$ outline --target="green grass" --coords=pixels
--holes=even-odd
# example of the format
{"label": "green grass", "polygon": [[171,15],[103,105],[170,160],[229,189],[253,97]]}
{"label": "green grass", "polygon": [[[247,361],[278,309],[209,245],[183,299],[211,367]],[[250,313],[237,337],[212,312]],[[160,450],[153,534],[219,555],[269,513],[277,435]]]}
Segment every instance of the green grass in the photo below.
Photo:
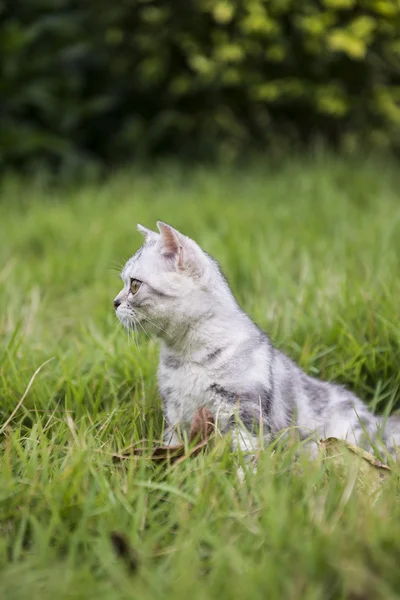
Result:
{"label": "green grass", "polygon": [[[22,600],[77,598],[159,600],[245,599],[387,599],[400,597],[400,531],[399,470],[397,466],[377,499],[326,463],[293,462],[294,449],[262,453],[257,474],[250,473],[244,484],[236,476],[237,457],[231,457],[223,440],[202,457],[167,469],[152,466],[146,457],[115,464],[111,456],[139,439],[158,439],[162,425],[156,378],[158,344],[142,336],[137,347],[129,341],[113,315],[112,300],[120,288],[118,269],[142,242],[135,223],[154,228],[156,219],[165,220],[194,238],[220,262],[242,306],[269,333],[276,345],[298,361],[307,372],[345,383],[380,414],[400,405],[400,179],[396,165],[325,157],[312,160],[288,160],[285,165],[260,164],[240,170],[193,168],[163,165],[153,171],[118,174],[101,183],[59,189],[36,182],[3,181],[0,194],[0,423],[5,423],[20,400],[36,368],[51,359],[37,375],[25,399],[1,435],[0,484],[0,598]],[[138,556],[139,568],[132,574],[114,552],[109,537],[112,531],[125,532]]]}

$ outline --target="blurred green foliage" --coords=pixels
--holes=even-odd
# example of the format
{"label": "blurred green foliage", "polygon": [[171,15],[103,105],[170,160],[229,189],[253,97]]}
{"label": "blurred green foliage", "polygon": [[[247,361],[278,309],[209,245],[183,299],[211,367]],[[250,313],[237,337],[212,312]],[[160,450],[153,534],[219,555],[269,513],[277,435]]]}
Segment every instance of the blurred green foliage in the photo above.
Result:
{"label": "blurred green foliage", "polygon": [[141,157],[167,152],[181,155],[218,153],[228,159],[250,149],[265,149],[278,138],[306,141],[319,136],[351,148],[361,145],[400,148],[400,0],[173,0],[79,0],[3,0],[0,4],[0,145],[2,166],[99,160],[115,164],[129,157]]}

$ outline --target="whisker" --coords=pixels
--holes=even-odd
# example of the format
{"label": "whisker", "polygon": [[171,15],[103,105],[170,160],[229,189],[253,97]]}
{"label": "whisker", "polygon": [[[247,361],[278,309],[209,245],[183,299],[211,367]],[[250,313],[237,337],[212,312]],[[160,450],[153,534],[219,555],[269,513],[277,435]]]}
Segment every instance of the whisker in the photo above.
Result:
{"label": "whisker", "polygon": [[139,349],[138,343],[136,337],[135,333],[136,334],[135,324],[134,322],[134,326],[129,328],[127,331],[128,337],[128,342],[133,344],[134,347],[136,347],[136,349]]}
{"label": "whisker", "polygon": [[158,329],[163,332],[168,336],[170,335],[169,333],[158,324],[152,321],[145,315],[136,310],[137,314],[144,320],[157,329]]}
{"label": "whisker", "polygon": [[120,263],[114,262],[110,264],[109,263],[108,269],[115,270],[117,270],[120,274],[123,269],[123,268],[126,263]]}
{"label": "whisker", "polygon": [[143,326],[140,322],[141,321],[137,321],[137,325],[139,325],[143,331],[150,341],[152,341],[151,337],[150,336],[146,331]]}

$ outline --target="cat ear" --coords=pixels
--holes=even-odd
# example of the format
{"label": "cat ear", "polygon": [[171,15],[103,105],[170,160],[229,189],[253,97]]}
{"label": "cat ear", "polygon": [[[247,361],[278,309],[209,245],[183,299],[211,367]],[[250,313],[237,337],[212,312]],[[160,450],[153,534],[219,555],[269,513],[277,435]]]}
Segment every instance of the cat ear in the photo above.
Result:
{"label": "cat ear", "polygon": [[182,268],[183,252],[183,236],[172,227],[161,221],[157,221],[157,226],[160,232],[160,237],[159,242],[162,255],[168,258],[175,259],[179,267]]}
{"label": "cat ear", "polygon": [[139,224],[137,226],[137,230],[145,237],[145,241],[147,242],[149,241],[158,239],[159,235],[158,233],[154,232]]}
{"label": "cat ear", "polygon": [[170,226],[158,220],[157,224],[160,234],[158,243],[161,254],[173,264],[175,268],[193,276],[198,276],[204,271],[203,254],[201,250],[195,242]]}

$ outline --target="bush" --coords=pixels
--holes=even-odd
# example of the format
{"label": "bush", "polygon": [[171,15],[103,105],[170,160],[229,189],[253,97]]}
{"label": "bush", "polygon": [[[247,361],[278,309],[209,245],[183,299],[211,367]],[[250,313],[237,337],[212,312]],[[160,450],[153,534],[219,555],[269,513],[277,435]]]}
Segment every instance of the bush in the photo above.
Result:
{"label": "bush", "polygon": [[265,149],[278,137],[304,141],[321,136],[336,144],[400,147],[400,7],[396,0],[176,0],[121,0],[115,4],[107,0],[15,0],[2,6],[3,18],[0,25],[1,83],[1,160],[3,165],[35,164],[44,160],[53,163],[99,159],[113,163],[133,157],[166,153],[206,155],[216,150],[229,159],[251,147]]}

